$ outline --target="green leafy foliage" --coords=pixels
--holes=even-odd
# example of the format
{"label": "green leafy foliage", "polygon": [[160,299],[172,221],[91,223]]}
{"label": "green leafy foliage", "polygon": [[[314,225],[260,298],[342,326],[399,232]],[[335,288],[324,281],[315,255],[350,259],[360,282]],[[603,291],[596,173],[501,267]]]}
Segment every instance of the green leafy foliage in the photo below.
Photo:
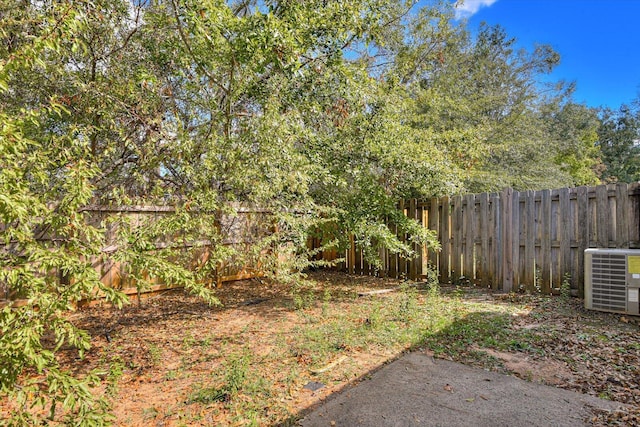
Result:
{"label": "green leafy foliage", "polygon": [[602,154],[602,160],[606,168],[601,176],[608,182],[634,182],[640,180],[640,148],[638,141],[640,134],[640,120],[637,105],[627,106],[623,104],[617,112],[607,108],[600,110],[601,125],[598,130],[598,145]]}
{"label": "green leafy foliage", "polygon": [[[314,233],[322,240],[322,249],[344,249],[354,242],[374,266],[382,249],[411,258],[416,244],[438,249],[434,235],[398,211],[399,200],[513,186],[519,189],[591,183],[596,180],[595,116],[588,108],[572,103],[569,88],[557,87],[545,98],[537,79],[556,64],[559,56],[548,47],[516,52],[515,43],[500,27],[482,27],[476,39],[453,20],[453,7],[448,1],[419,8],[411,1],[374,0],[320,1],[277,1],[167,0],[151,2],[116,0],[27,2],[0,0],[0,288],[12,301],[0,311],[0,361],[0,391],[13,402],[15,424],[47,417],[54,423],[73,419],[85,425],[107,423],[108,403],[92,391],[104,373],[73,374],[59,369],[56,356],[61,351],[87,352],[91,340],[87,333],[77,329],[66,314],[80,301],[100,297],[119,307],[128,302],[124,294],[103,284],[94,262],[124,265],[127,280],[143,291],[156,279],[185,288],[213,304],[216,296],[205,284],[215,279],[221,264],[259,264],[271,278],[294,281],[310,261],[307,238]],[[224,224],[248,206],[261,212],[256,235],[237,246],[225,244]],[[90,213],[90,205],[156,205],[166,208],[152,219],[132,218],[116,210],[96,220]]]}

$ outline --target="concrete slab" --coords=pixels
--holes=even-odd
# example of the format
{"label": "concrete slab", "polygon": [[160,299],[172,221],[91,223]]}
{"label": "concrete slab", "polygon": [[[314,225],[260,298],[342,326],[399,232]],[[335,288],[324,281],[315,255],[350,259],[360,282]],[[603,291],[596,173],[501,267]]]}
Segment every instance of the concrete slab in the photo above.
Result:
{"label": "concrete slab", "polygon": [[582,426],[590,418],[591,408],[613,410],[623,405],[616,403],[557,388],[529,382],[510,376],[469,367],[458,363],[437,359],[418,352],[408,354],[375,372],[367,379],[333,396],[300,421],[303,427],[340,426],[440,426],[507,427],[530,426]]}

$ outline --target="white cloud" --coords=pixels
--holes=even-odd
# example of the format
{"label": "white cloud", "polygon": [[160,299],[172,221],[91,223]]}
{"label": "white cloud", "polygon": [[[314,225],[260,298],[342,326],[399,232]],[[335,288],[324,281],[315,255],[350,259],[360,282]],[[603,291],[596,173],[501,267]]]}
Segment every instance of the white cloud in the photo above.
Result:
{"label": "white cloud", "polygon": [[454,7],[456,10],[455,14],[457,19],[469,18],[480,10],[479,9],[490,6],[498,0],[456,0]]}

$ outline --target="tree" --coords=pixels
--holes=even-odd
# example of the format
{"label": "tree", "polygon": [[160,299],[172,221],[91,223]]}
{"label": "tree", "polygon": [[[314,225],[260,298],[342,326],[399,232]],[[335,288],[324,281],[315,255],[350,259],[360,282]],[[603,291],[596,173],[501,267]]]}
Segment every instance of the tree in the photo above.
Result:
{"label": "tree", "polygon": [[[119,307],[127,300],[123,294],[103,284],[91,261],[98,258],[128,263],[132,277],[143,287],[144,271],[191,290],[211,302],[215,302],[213,295],[198,282],[197,275],[166,251],[148,251],[158,237],[170,234],[185,223],[179,215],[146,228],[121,227],[115,241],[106,241],[104,224],[92,224],[86,216],[85,206],[97,200],[105,200],[112,191],[137,176],[124,160],[120,165],[122,173],[111,174],[112,164],[128,150],[135,151],[137,164],[145,161],[140,151],[149,140],[147,121],[132,119],[142,117],[141,106],[127,101],[127,96],[143,98],[131,80],[131,73],[125,73],[105,52],[113,54],[134,35],[114,23],[130,10],[130,2],[114,2],[1,2],[0,63],[0,204],[0,284],[7,293],[24,301],[20,307],[11,302],[0,311],[0,392],[13,403],[10,424],[25,425],[40,424],[40,418],[82,425],[101,425],[108,421],[108,401],[91,393],[91,388],[102,382],[96,371],[80,377],[59,368],[56,354],[62,347],[71,346],[82,356],[89,346],[90,338],[87,333],[75,327],[65,314],[80,300],[100,295]],[[102,36],[112,42],[107,33],[118,40],[109,45],[106,41],[100,54],[91,43]]]}
{"label": "tree", "polygon": [[635,182],[640,180],[640,146],[638,142],[640,138],[640,117],[636,108],[626,105],[622,105],[617,112],[606,107],[600,110],[600,116],[601,124],[598,130],[598,145],[601,151],[603,163],[606,167],[603,173],[603,180],[610,182]]}
{"label": "tree", "polygon": [[[186,238],[207,238],[213,246],[212,266],[226,257],[216,225],[221,211],[233,211],[233,201],[270,207],[278,232],[250,249],[259,254],[266,244],[292,251],[292,260],[304,265],[306,236],[319,222],[335,232],[329,244],[343,244],[351,232],[372,258],[381,245],[410,256],[411,246],[401,242],[384,226],[387,215],[417,243],[430,241],[431,235],[394,211],[397,197],[437,192],[447,174],[445,161],[432,161],[419,146],[408,126],[394,123],[404,111],[403,105],[385,105],[385,101],[401,102],[391,86],[371,80],[362,64],[344,57],[345,48],[375,41],[406,8],[393,1],[306,2],[272,1],[263,2],[169,1],[150,4],[121,1],[24,2],[4,0],[0,5],[0,92],[0,230],[0,282],[6,291],[27,301],[21,308],[11,303],[0,311],[0,359],[7,362],[0,370],[0,391],[14,403],[11,423],[36,425],[44,415],[54,422],[101,425],[108,421],[108,401],[90,391],[101,380],[96,371],[80,378],[59,368],[55,354],[64,346],[75,347],[80,355],[89,347],[89,336],[65,317],[76,301],[101,294],[118,307],[127,302],[123,294],[102,284],[90,261],[97,258],[126,264],[139,287],[144,287],[147,274],[184,287],[214,303],[214,296],[199,280],[208,270],[190,271],[185,258],[155,245],[178,231]],[[175,208],[174,216],[136,228],[116,216],[100,224],[91,223],[84,208],[91,203],[163,203]],[[105,233],[110,222],[118,222],[118,235],[109,241]]]}
{"label": "tree", "polygon": [[468,192],[495,191],[508,187],[524,190],[593,183],[598,181],[594,171],[598,156],[593,137],[597,124],[592,113],[571,101],[572,86],[542,84],[539,78],[552,70],[559,60],[559,55],[548,46],[537,46],[530,52],[516,48],[516,40],[509,37],[501,27],[481,25],[475,38],[462,28],[451,28],[448,20],[440,21],[440,31],[434,34],[421,16],[417,16],[411,29],[410,45],[403,47],[395,58],[396,70],[409,70],[403,79],[416,101],[416,110],[412,117],[415,127],[432,130],[438,137],[434,142],[459,169]]}

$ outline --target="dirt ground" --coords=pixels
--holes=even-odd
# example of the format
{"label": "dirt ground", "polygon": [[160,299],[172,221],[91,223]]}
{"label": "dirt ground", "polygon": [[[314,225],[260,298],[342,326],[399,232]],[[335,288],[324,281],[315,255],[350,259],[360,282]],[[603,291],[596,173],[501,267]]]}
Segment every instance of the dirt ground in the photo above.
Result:
{"label": "dirt ground", "polygon": [[[551,385],[638,408],[640,404],[640,346],[638,318],[586,311],[578,299],[545,298],[515,294],[496,294],[477,288],[443,288],[443,293],[453,293],[460,302],[459,306],[483,304],[504,306],[508,313],[509,333],[526,338],[510,341],[510,335],[495,343],[485,337],[478,340],[457,330],[410,348],[401,343],[385,345],[369,342],[347,345],[337,341],[332,353],[317,347],[304,347],[298,339],[304,325],[317,325],[329,304],[333,313],[353,313],[353,319],[365,326],[376,319],[359,317],[359,294],[374,293],[366,297],[383,308],[390,294],[374,291],[398,289],[399,281],[369,277],[357,277],[331,272],[316,272],[309,276],[316,288],[298,295],[292,287],[255,280],[228,283],[216,293],[223,305],[214,308],[178,290],[153,296],[119,310],[103,307],[86,308],[71,315],[73,322],[91,334],[92,347],[82,360],[70,351],[61,360],[62,364],[80,373],[109,364],[121,367],[113,403],[116,425],[139,426],[224,425],[295,425],[299,418],[332,394],[348,385],[368,378],[371,373],[410,350],[499,373],[507,373],[530,382]],[[638,411],[595,411],[590,421],[597,425],[632,425],[640,422]],[[220,387],[234,381],[234,374],[250,385],[238,390]],[[309,332],[304,332],[307,340],[315,338]],[[331,301],[326,298],[328,288],[331,292]]]}

